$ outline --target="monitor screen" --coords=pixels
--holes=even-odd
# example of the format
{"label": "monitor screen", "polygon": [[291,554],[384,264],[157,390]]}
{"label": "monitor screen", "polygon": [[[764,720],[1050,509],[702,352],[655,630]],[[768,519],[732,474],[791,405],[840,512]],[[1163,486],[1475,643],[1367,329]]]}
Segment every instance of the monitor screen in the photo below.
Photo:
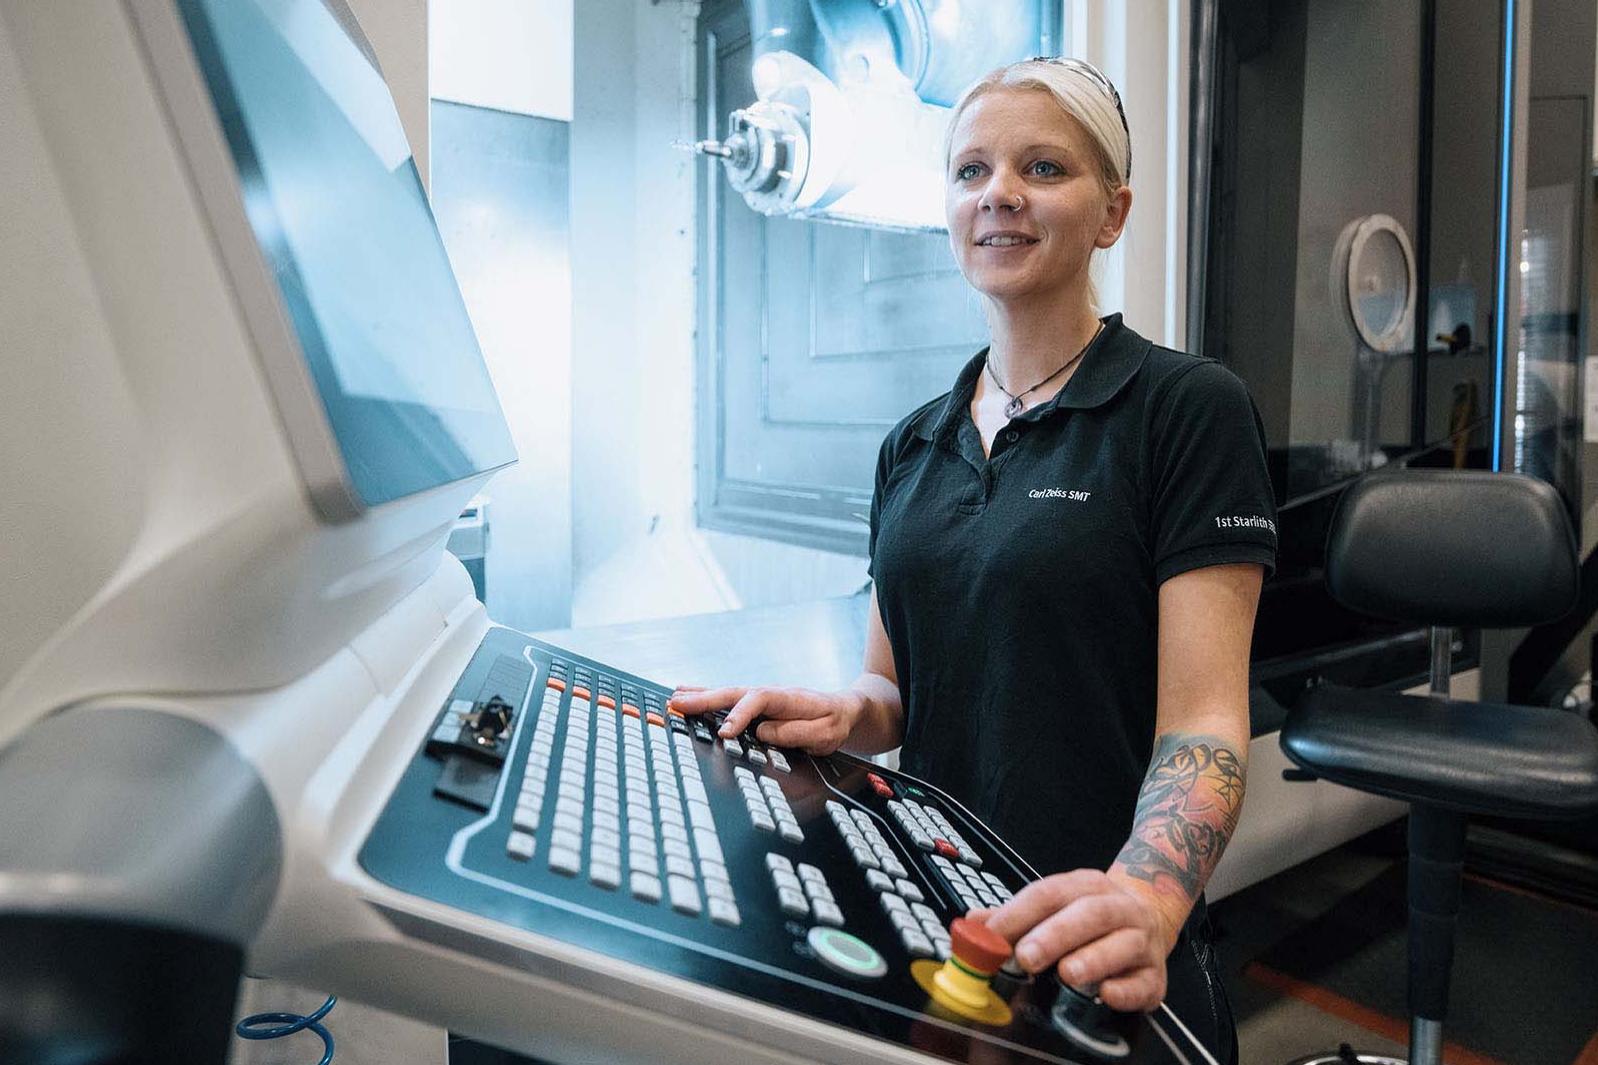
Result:
{"label": "monitor screen", "polygon": [[178,6],[237,168],[248,221],[277,285],[357,498],[369,507],[508,464],[517,456],[389,91],[380,73],[320,0],[178,0]]}

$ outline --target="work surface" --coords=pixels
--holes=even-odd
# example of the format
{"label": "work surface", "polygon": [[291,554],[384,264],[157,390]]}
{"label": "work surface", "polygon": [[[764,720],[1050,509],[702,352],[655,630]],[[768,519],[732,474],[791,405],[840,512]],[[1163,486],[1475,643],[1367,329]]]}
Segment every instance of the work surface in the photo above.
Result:
{"label": "work surface", "polygon": [[860,595],[802,603],[606,626],[534,633],[539,639],[665,685],[795,685],[828,690],[847,686],[860,674],[870,596]]}

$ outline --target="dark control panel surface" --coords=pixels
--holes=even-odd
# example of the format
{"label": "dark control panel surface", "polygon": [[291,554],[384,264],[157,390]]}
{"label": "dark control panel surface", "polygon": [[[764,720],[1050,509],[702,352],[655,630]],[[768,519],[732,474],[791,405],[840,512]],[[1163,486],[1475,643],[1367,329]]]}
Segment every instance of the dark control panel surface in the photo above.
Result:
{"label": "dark control panel surface", "polygon": [[367,873],[396,889],[632,963],[952,1061],[1015,1062],[1178,1061],[1144,1019],[1101,1012],[1052,979],[991,973],[992,1010],[950,1009],[934,975],[952,954],[951,923],[971,908],[1000,904],[1031,877],[1003,842],[934,787],[843,753],[823,758],[767,746],[749,735],[723,741],[714,721],[683,717],[667,710],[668,689],[507,630],[491,630],[435,720],[358,856]]}

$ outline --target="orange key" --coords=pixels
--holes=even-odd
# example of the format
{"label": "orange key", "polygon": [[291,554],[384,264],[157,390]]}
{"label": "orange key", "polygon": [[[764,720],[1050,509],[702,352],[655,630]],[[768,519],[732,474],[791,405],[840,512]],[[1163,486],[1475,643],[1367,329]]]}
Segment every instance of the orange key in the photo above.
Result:
{"label": "orange key", "polygon": [[639,708],[629,703],[623,703],[621,706],[621,712],[626,716],[633,718],[638,718],[640,714]]}
{"label": "orange key", "polygon": [[573,700],[587,700],[591,699],[591,693],[587,687],[577,686],[572,689]]}
{"label": "orange key", "polygon": [[616,705],[615,701],[610,695],[601,694],[597,699],[597,704],[601,707],[611,709],[615,709]]}
{"label": "orange key", "polygon": [[565,691],[567,686],[564,680],[554,677],[550,677],[547,682],[547,686],[558,691]]}
{"label": "orange key", "polygon": [[665,721],[660,715],[653,712],[646,713],[645,721],[651,725],[664,727]]}

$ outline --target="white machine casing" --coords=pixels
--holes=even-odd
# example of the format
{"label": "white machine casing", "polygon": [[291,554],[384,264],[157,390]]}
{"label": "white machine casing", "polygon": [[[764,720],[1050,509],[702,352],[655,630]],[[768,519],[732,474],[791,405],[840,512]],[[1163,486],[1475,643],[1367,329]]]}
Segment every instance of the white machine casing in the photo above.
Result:
{"label": "white machine casing", "polygon": [[[265,922],[246,946],[248,971],[323,988],[525,1052],[563,1059],[688,1065],[712,1058],[776,1065],[804,1062],[928,1062],[924,1055],[413,897],[376,882],[357,866],[357,849],[490,623],[461,565],[443,551],[454,517],[491,476],[486,473],[331,522],[274,399],[260,345],[293,342],[281,308],[241,305],[265,294],[238,291],[227,258],[247,232],[218,232],[202,205],[203,166],[227,164],[219,130],[206,153],[182,144],[154,83],[137,21],[177,16],[159,4],[51,4],[3,0],[0,15],[0,177],[9,193],[0,214],[0,334],[8,338],[6,386],[0,392],[0,440],[9,491],[1,504],[0,748],[54,712],[115,715],[131,707],[196,720],[223,737],[263,780],[281,828],[281,872]],[[0,893],[10,907],[135,917],[109,884],[0,874]],[[377,907],[503,944],[514,964],[420,942],[402,933]],[[207,915],[191,914],[186,923],[208,933]],[[280,334],[261,335],[273,315]]]}

